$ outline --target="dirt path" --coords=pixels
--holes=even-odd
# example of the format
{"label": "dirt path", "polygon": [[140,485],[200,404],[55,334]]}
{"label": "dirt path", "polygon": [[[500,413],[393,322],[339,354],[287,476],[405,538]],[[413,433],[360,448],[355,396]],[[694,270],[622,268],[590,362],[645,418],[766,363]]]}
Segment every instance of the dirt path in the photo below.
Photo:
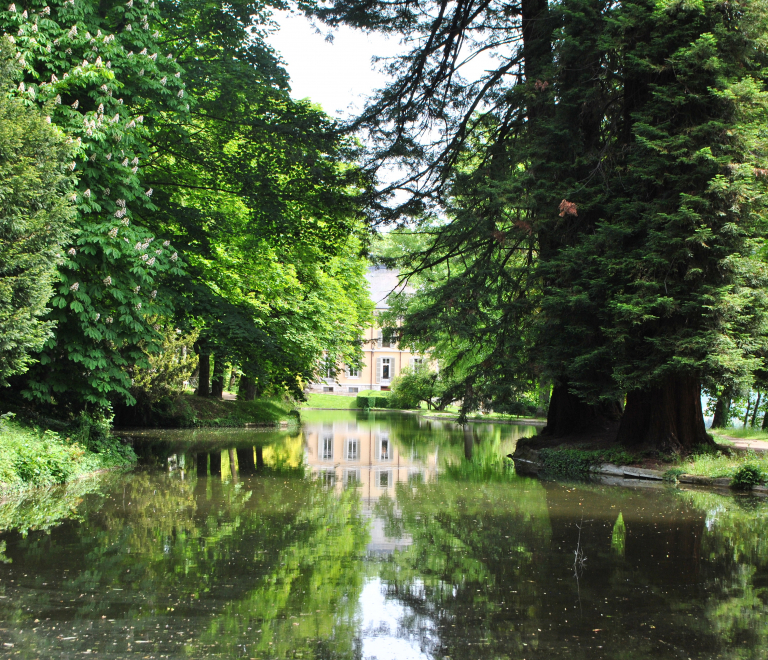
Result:
{"label": "dirt path", "polygon": [[738,438],[722,435],[724,436],[717,436],[733,442],[735,448],[740,449],[750,449],[754,451],[768,451],[768,442],[760,440]]}

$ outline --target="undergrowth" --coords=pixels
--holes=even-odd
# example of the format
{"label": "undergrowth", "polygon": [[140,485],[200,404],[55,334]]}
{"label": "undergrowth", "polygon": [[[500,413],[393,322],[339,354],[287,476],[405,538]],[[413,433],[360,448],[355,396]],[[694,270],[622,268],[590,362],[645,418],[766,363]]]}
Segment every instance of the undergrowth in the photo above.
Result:
{"label": "undergrowth", "polygon": [[99,470],[132,465],[137,460],[132,448],[109,434],[109,420],[100,420],[83,413],[71,428],[69,435],[24,425],[14,421],[12,412],[0,416],[0,488],[17,488],[47,486],[64,483],[80,476]]}
{"label": "undergrowth", "polygon": [[618,465],[626,465],[638,460],[639,457],[619,448],[611,448],[600,450],[545,448],[539,451],[539,456],[545,472],[554,476],[561,476],[580,477],[588,475],[591,467],[603,463],[612,463]]}

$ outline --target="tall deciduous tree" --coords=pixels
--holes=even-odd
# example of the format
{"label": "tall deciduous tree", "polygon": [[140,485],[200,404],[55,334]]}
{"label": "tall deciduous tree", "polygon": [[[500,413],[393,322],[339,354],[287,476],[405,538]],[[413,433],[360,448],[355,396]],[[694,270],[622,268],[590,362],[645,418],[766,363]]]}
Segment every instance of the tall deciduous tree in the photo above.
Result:
{"label": "tall deciduous tree", "polygon": [[57,265],[63,261],[63,247],[73,234],[73,209],[69,197],[74,185],[74,179],[68,167],[73,155],[73,145],[66,144],[63,132],[46,122],[44,113],[35,106],[17,98],[9,98],[10,86],[16,65],[16,50],[8,38],[0,37],[0,385],[7,385],[7,378],[24,372],[53,330],[53,322],[41,319],[48,311],[46,306],[52,295]]}

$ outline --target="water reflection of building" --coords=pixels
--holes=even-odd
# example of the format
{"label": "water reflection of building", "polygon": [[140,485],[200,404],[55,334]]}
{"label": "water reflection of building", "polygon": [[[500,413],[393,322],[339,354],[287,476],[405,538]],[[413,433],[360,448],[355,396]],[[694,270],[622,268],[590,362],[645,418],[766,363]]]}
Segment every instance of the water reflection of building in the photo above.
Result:
{"label": "water reflection of building", "polygon": [[437,477],[437,452],[420,457],[413,451],[403,453],[393,441],[388,427],[379,426],[375,423],[362,425],[352,421],[338,421],[306,425],[305,430],[305,442],[306,462],[313,476],[339,491],[347,487],[361,488],[363,497],[371,503],[386,494],[393,498],[396,483],[429,482]]}
{"label": "water reflection of building", "polygon": [[365,512],[371,519],[371,539],[368,546],[369,552],[387,554],[412,544],[410,537],[393,538],[386,535],[384,521],[375,515],[373,509],[378,500],[385,496],[395,500],[395,488],[397,484],[413,484],[437,480],[438,451],[421,456],[414,451],[402,451],[391,436],[390,427],[373,423],[359,424],[353,421],[336,421],[306,425],[304,430],[306,463],[313,477],[318,478],[328,487],[340,492],[346,488],[360,489]]}

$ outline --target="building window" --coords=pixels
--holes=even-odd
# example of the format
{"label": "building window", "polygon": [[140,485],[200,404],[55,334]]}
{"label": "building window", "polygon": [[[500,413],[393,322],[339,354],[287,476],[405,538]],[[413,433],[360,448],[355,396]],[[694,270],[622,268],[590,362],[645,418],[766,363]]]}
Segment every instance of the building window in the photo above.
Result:
{"label": "building window", "polygon": [[344,472],[344,486],[351,488],[355,488],[361,485],[360,469],[346,469]]}
{"label": "building window", "polygon": [[346,461],[355,461],[359,460],[359,440],[356,438],[351,438],[347,440],[346,449]]}
{"label": "building window", "polygon": [[323,392],[333,392],[334,390],[335,389],[331,386],[324,386],[323,388]]}
{"label": "building window", "polygon": [[424,359],[419,357],[416,357],[411,359],[411,366],[413,370],[417,370],[422,367],[424,363]]}
{"label": "building window", "polygon": [[331,488],[335,485],[336,481],[336,471],[332,468],[327,468],[319,471],[318,476],[320,481],[324,487]]}
{"label": "building window", "polygon": [[354,386],[355,387],[352,386],[348,387],[348,392],[351,393],[358,393],[359,389],[358,387]]}
{"label": "building window", "polygon": [[359,369],[358,369],[351,365],[348,365],[347,369],[348,373],[348,377],[353,378],[359,378],[361,374]]}
{"label": "building window", "polygon": [[333,460],[333,444],[334,444],[332,435],[325,435],[321,437],[320,442],[319,453],[321,460]]}
{"label": "building window", "polygon": [[391,450],[391,445],[390,441],[388,437],[382,437],[379,441],[379,449],[378,460],[383,461],[388,461],[392,459]]}
{"label": "building window", "polygon": [[390,358],[382,358],[382,380],[391,380],[391,369],[392,367]]}
{"label": "building window", "polygon": [[393,476],[391,470],[380,470],[377,475],[377,486],[382,489],[386,489],[390,488],[393,484]]}

